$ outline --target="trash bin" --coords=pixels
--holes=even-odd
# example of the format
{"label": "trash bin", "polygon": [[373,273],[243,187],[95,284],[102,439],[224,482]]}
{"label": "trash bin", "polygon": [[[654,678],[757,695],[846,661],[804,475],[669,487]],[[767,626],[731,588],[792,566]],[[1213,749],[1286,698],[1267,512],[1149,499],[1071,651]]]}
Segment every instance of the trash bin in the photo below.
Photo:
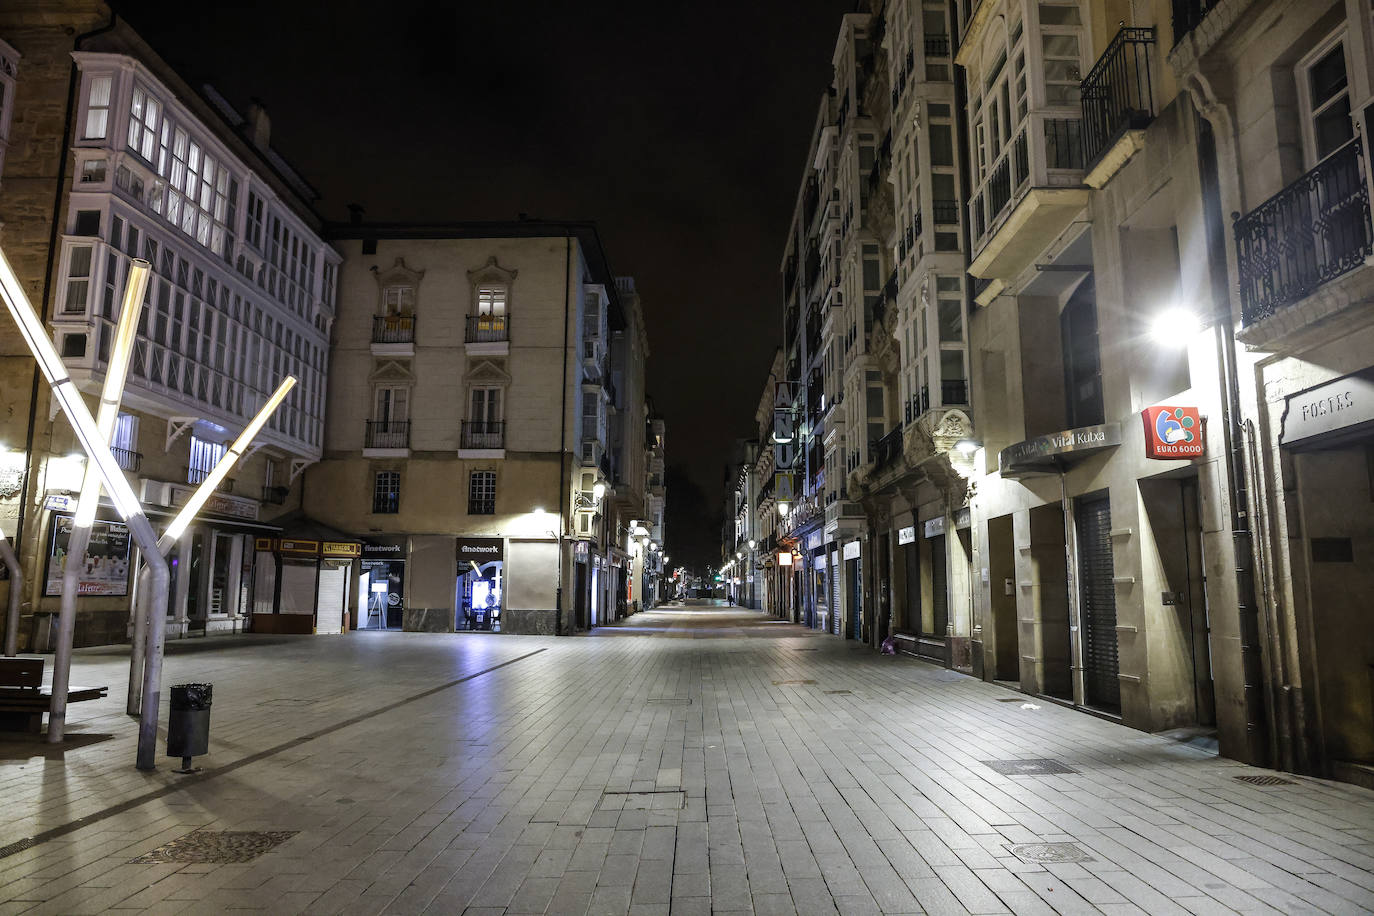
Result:
{"label": "trash bin", "polygon": [[209,721],[213,690],[213,684],[190,683],[171,686],[167,741],[167,756],[182,758],[182,769],[176,772],[191,772],[191,757],[208,754]]}

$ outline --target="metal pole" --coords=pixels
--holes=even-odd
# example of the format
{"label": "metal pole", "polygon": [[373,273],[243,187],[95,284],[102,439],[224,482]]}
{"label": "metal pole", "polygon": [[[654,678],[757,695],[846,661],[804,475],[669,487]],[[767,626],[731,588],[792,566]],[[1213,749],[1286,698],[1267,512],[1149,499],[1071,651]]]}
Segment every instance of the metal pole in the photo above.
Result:
{"label": "metal pole", "polygon": [[148,567],[150,583],[150,596],[147,602],[147,643],[143,673],[142,706],[139,725],[136,765],[139,770],[155,770],[157,726],[159,720],[160,682],[165,636],[165,628],[168,600],[169,571],[166,561],[155,545],[148,555]]}
{"label": "metal pole", "polygon": [[[88,460],[72,524],[63,573],[57,636],[55,648],[47,743],[60,743],[64,735],[72,653],[81,568],[84,563],[100,494],[99,471]],[[151,265],[143,259],[134,259],[131,263],[121,311],[107,365],[96,421],[96,426],[105,444],[109,443],[115,428],[132,352],[137,333],[138,320],[147,286]]]}
{"label": "metal pole", "polygon": [[[8,260],[0,252],[0,298],[4,299],[40,369],[51,388],[54,398],[69,420],[89,462],[96,466],[118,512],[126,521],[134,539],[147,554],[146,559],[153,572],[154,583],[161,583],[165,594],[153,597],[154,611],[160,604],[165,614],[166,563],[158,552],[156,536],[138,499],[102,437],[95,421],[55,349],[45,326],[34,311]],[[145,742],[144,729],[141,724],[138,757],[140,768],[152,768],[153,749],[152,740]],[[149,734],[155,740],[156,721],[154,717]],[[156,717],[156,699],[148,704]]]}
{"label": "metal pole", "polygon": [[22,596],[23,577],[17,555],[1,529],[0,532],[0,559],[8,569],[10,586],[8,603],[7,624],[4,647],[4,656],[13,657],[17,655],[17,642]]}
{"label": "metal pole", "polygon": [[126,705],[126,713],[131,716],[138,716],[141,711],[143,660],[143,654],[146,650],[148,611],[148,595],[152,587],[151,571],[146,567],[139,574],[137,593],[135,600],[128,686]]}

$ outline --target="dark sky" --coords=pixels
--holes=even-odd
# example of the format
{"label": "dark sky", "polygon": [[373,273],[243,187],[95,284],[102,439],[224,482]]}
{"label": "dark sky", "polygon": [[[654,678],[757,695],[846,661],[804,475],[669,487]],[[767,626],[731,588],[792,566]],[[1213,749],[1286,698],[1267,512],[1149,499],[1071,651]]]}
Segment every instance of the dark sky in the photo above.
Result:
{"label": "dark sky", "polygon": [[117,6],[150,43],[189,78],[211,82],[242,111],[256,95],[273,118],[273,144],[321,192],[320,211],[327,219],[344,220],[348,202],[359,202],[376,221],[548,218],[595,219],[614,271],[635,276],[644,300],[650,339],[649,392],[667,424],[668,459],[698,483],[707,506],[673,505],[667,539],[683,560],[709,561],[717,535],[704,522],[719,506],[722,467],[734,437],[748,434],[771,356],[781,337],[779,262],[819,97],[830,81],[830,59],[841,15],[854,7],[853,0],[778,0],[774,2],[476,3],[415,0],[188,4],[183,0],[129,0]]}

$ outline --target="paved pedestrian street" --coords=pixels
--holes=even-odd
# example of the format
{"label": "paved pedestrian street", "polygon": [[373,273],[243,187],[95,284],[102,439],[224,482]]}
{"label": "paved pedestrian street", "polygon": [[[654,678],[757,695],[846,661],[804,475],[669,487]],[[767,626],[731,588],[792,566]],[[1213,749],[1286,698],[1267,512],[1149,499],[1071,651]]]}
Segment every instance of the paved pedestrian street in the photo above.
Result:
{"label": "paved pedestrian street", "polygon": [[0,747],[0,914],[212,913],[252,908],[270,913],[675,913],[1349,913],[1374,911],[1374,793],[1350,786],[1270,773],[907,658],[892,657],[739,609],[688,607],[644,613],[583,638],[358,632],[342,636],[214,638],[171,645],[163,683],[214,682],[211,748],[197,775],[177,776],[168,758],[153,775],[134,770],[134,722],[123,714],[127,656],[116,649],[78,651],[73,681],[110,685],[110,698],[73,707],[72,745],[62,752],[11,740]]}

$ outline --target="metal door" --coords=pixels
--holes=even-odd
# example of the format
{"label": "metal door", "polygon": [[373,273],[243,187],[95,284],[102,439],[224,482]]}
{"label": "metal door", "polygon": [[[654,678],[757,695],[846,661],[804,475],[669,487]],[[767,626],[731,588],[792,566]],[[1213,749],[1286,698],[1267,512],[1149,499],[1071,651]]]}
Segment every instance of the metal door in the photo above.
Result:
{"label": "metal door", "polygon": [[1078,499],[1076,517],[1079,563],[1079,589],[1081,613],[1084,690],[1084,704],[1110,711],[1120,710],[1119,665],[1113,575],[1113,558],[1110,537],[1110,502],[1106,495]]}
{"label": "metal door", "polygon": [[946,549],[945,536],[941,535],[930,539],[931,551],[932,629],[928,635],[941,640],[946,639],[948,627],[948,591],[946,561]]}
{"label": "metal door", "polygon": [[830,628],[831,632],[836,635],[842,635],[841,571],[841,554],[837,551],[831,553],[827,568],[831,589],[831,605]]}

